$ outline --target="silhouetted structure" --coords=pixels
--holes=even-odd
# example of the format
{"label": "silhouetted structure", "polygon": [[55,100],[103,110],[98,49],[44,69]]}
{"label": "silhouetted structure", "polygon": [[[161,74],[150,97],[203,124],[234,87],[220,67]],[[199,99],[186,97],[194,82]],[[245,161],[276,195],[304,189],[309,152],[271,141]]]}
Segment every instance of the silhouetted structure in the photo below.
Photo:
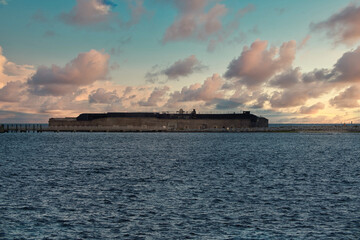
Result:
{"label": "silhouetted structure", "polygon": [[50,129],[62,131],[67,131],[71,130],[76,131],[179,131],[224,130],[222,129],[231,130],[246,128],[252,128],[259,127],[263,128],[268,127],[268,119],[254,115],[248,111],[244,111],[242,114],[238,113],[226,114],[197,114],[195,109],[190,113],[186,113],[181,109],[176,113],[171,113],[165,112],[161,113],[145,112],[120,112],[98,113],[85,113],[81,114],[76,118],[51,118],[49,121],[49,125]]}

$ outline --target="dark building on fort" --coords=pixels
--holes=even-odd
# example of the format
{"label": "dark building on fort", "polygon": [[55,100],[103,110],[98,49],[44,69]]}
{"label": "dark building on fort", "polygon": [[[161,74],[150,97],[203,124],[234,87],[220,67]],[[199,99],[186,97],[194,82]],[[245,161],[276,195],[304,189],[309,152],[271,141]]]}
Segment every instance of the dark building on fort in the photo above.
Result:
{"label": "dark building on fort", "polygon": [[177,113],[130,112],[120,112],[98,113],[84,113],[75,118],[53,118],[49,119],[49,128],[60,131],[212,131],[233,130],[245,128],[268,127],[268,119],[251,114],[248,110],[242,113],[220,114],[197,114],[195,109],[190,113],[185,112],[181,109]]}

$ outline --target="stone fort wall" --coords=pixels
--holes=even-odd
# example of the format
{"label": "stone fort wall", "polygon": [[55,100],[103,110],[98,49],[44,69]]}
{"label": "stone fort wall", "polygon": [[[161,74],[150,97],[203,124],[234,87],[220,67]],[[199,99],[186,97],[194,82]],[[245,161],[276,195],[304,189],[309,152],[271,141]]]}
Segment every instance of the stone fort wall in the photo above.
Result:
{"label": "stone fort wall", "polygon": [[76,130],[115,130],[134,131],[138,130],[143,131],[159,130],[172,131],[194,130],[227,129],[227,130],[234,129],[256,127],[268,127],[268,120],[264,118],[257,118],[256,123],[250,119],[160,119],[155,117],[153,118],[145,117],[147,118],[139,117],[123,117],[119,118],[115,117],[113,118],[102,118],[89,121],[77,121],[76,118],[67,118],[59,119],[53,118],[49,120],[49,127],[59,130],[67,130],[71,129]]}

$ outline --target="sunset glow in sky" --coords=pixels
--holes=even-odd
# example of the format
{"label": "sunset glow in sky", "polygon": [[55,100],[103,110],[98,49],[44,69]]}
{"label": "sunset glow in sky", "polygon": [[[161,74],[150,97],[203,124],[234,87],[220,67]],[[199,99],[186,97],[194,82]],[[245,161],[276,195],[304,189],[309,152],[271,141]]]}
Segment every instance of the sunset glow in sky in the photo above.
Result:
{"label": "sunset glow in sky", "polygon": [[0,0],[0,123],[47,122],[50,117],[61,117],[76,116],[83,112],[170,111],[195,109],[199,112],[239,112],[246,110],[269,119],[270,123],[360,123],[360,1],[318,0],[291,1],[285,0],[118,0]]}

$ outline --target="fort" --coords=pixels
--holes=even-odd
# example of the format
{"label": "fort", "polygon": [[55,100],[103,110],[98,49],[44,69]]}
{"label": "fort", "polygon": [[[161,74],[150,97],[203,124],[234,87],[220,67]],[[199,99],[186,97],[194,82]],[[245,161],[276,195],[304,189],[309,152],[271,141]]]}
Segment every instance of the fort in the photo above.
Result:
{"label": "fort", "polygon": [[145,112],[120,112],[98,113],[83,113],[75,118],[53,118],[49,119],[49,130],[60,131],[146,131],[225,131],[235,131],[239,129],[250,128],[268,128],[268,119],[251,114],[248,110],[241,113],[217,114],[198,114],[195,109],[189,113],[181,109],[175,113],[161,112],[163,113]]}
{"label": "fort", "polygon": [[147,113],[141,112],[125,113],[84,113],[75,118],[70,117],[62,118],[50,118],[48,124],[0,124],[0,133],[26,133],[35,132],[39,133],[46,132],[232,132],[236,133],[245,132],[294,133],[360,133],[360,124],[279,124],[268,127],[268,119],[254,115],[247,111],[242,113],[220,114],[197,114],[195,111],[188,113],[181,110],[175,113],[170,113],[166,112],[160,113]]}

